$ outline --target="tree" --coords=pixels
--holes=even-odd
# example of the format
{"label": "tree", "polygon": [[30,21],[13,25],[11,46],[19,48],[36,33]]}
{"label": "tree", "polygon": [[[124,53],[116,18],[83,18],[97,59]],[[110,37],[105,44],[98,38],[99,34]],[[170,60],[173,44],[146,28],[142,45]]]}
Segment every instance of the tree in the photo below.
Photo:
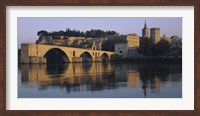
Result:
{"label": "tree", "polygon": [[47,31],[43,30],[39,31],[37,33],[38,36],[48,36],[49,34]]}
{"label": "tree", "polygon": [[65,34],[65,32],[61,30],[57,33],[59,33],[59,36],[64,36]]}
{"label": "tree", "polygon": [[105,41],[102,45],[102,50],[109,51],[114,51],[115,45],[115,44],[120,43],[125,43],[128,41],[125,39],[117,38],[119,39],[112,39]]}
{"label": "tree", "polygon": [[114,31],[105,31],[98,29],[92,29],[89,31],[84,32],[79,30],[72,30],[68,28],[64,31],[60,30],[61,31],[54,31],[49,33],[49,32],[42,30],[37,33],[38,36],[69,36],[84,37],[95,37],[93,38],[98,37],[105,37],[109,35],[113,35],[117,33]]}
{"label": "tree", "polygon": [[161,39],[156,45],[157,51],[157,55],[162,56],[168,55],[168,54],[170,51],[171,47],[170,43],[166,40],[165,39]]}
{"label": "tree", "polygon": [[153,44],[152,40],[148,38],[140,38],[140,47],[138,48],[138,52],[144,55],[145,56],[153,56],[155,48],[155,44]]}
{"label": "tree", "polygon": [[156,44],[153,43],[151,37],[150,39],[146,38],[141,38],[140,41],[140,47],[138,48],[138,52],[144,55],[145,56],[151,56],[155,57],[162,56],[167,56],[169,54],[171,47],[170,43],[167,40],[163,39],[162,39]]}

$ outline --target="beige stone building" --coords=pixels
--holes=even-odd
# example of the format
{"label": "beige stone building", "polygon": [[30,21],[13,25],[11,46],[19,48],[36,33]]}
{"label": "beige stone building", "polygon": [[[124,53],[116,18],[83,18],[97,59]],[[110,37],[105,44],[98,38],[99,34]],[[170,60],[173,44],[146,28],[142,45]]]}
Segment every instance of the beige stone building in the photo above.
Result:
{"label": "beige stone building", "polygon": [[39,38],[36,43],[38,44],[49,45],[53,45],[51,44],[56,45],[70,45],[75,41],[84,41],[85,39],[85,37],[75,37],[61,36],[43,36],[39,37]]}
{"label": "beige stone building", "polygon": [[139,36],[136,35],[138,34],[133,33],[135,34],[122,35],[118,35],[110,36],[106,39],[108,40],[113,39],[123,39],[127,41],[127,43],[125,44],[127,44],[129,48],[134,47],[139,47],[140,45],[140,40]]}
{"label": "beige stone building", "polygon": [[113,35],[111,36],[107,36],[107,40],[119,39],[123,39],[126,40],[126,35]]}
{"label": "beige stone building", "polygon": [[127,43],[128,47],[132,48],[133,47],[139,47],[140,45],[140,41],[139,36],[138,36],[135,34],[129,34],[128,36],[127,34],[126,40],[127,38]]}
{"label": "beige stone building", "polygon": [[[116,36],[115,35],[115,40],[116,38],[120,39],[124,39],[128,41],[127,42],[115,44],[115,52],[121,53],[122,55],[122,57],[128,57],[136,55],[135,51],[136,52],[137,52],[136,48],[140,46],[140,40],[139,36],[138,36],[135,34],[128,34],[130,35]],[[134,54],[134,55],[132,54],[133,52]]]}
{"label": "beige stone building", "polygon": [[151,38],[155,44],[159,42],[161,38],[160,37],[160,28],[156,27],[155,28],[151,28],[151,35],[150,33]]}

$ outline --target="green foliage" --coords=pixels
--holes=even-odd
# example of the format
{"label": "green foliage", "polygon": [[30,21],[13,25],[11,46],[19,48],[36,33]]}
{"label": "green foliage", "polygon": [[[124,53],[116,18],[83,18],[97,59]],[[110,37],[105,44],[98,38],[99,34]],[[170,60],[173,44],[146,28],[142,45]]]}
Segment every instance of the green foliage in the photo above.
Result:
{"label": "green foliage", "polygon": [[162,39],[157,43],[156,48],[157,46],[157,51],[156,51],[159,56],[163,56],[167,55],[170,51],[171,46],[169,42],[167,40],[163,39]]}
{"label": "green foliage", "polygon": [[39,36],[48,36],[48,32],[44,30],[40,30],[42,31],[38,31],[37,34]]}
{"label": "green foliage", "polygon": [[111,54],[111,61],[121,61],[122,60],[122,56],[117,54],[113,54],[112,56]]}
{"label": "green foliage", "polygon": [[105,41],[102,45],[102,50],[109,51],[114,51],[115,44],[120,43],[125,43],[128,41],[126,39],[122,39],[118,38],[119,39],[112,39]]}
{"label": "green foliage", "polygon": [[152,39],[145,38],[141,38],[140,41],[140,47],[138,48],[138,52],[144,55],[144,56],[148,56],[149,58],[149,56],[153,57],[166,56],[169,54],[171,47],[170,43],[166,40],[165,39],[161,39],[157,44],[154,44],[152,41]]}
{"label": "green foliage", "polygon": [[67,27],[66,31],[61,31],[63,30],[57,31],[49,32],[42,30],[37,33],[38,36],[69,36],[84,37],[105,37],[109,35],[111,35],[118,34],[114,31],[105,31],[98,29],[97,30],[93,29],[89,31],[84,32],[82,31],[76,30],[72,30],[68,28]]}
{"label": "green foliage", "polygon": [[93,30],[87,31],[86,32],[86,37],[105,37],[109,35],[113,35],[117,33],[114,31],[108,31],[104,32],[104,31],[99,29],[97,30],[91,29]]}
{"label": "green foliage", "polygon": [[141,38],[140,41],[140,47],[138,48],[138,52],[141,53],[146,56],[152,56],[153,52],[153,51],[155,48],[155,46],[151,40],[152,39],[145,38]]}

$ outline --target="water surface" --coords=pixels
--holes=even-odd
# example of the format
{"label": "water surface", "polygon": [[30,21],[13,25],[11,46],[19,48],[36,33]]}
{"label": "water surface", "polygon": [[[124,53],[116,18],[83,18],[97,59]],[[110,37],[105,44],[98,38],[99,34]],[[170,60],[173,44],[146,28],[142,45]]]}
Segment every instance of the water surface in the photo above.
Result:
{"label": "water surface", "polygon": [[182,64],[151,63],[114,63],[98,62],[94,63],[90,62],[84,63],[72,63],[48,65],[46,64],[32,64],[34,65],[27,64],[19,65],[18,76],[18,97],[21,98],[182,98]]}

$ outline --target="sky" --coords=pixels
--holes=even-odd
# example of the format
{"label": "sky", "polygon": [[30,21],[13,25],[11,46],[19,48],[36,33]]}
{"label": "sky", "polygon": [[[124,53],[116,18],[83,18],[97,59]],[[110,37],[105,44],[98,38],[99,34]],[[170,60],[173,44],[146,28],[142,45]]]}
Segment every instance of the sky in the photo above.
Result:
{"label": "sky", "polygon": [[135,33],[140,36],[142,35],[142,29],[144,26],[145,19],[146,20],[147,26],[149,29],[155,27],[160,27],[160,32],[162,37],[164,34],[168,37],[170,37],[174,35],[179,35],[177,36],[182,37],[182,18],[176,17],[158,18],[160,17],[144,18],[124,17],[122,18],[118,17],[108,18],[106,17],[98,18],[49,18],[51,17],[45,18],[41,18],[35,17],[37,18],[22,17],[18,17],[17,21],[18,35],[18,48],[20,48],[22,42],[23,43],[34,43],[38,39],[37,32],[41,30],[45,30],[49,32],[63,30],[64,32],[67,28],[74,29],[82,31],[85,31],[93,29],[100,29],[105,31],[110,30],[116,31],[120,34],[126,34]]}

